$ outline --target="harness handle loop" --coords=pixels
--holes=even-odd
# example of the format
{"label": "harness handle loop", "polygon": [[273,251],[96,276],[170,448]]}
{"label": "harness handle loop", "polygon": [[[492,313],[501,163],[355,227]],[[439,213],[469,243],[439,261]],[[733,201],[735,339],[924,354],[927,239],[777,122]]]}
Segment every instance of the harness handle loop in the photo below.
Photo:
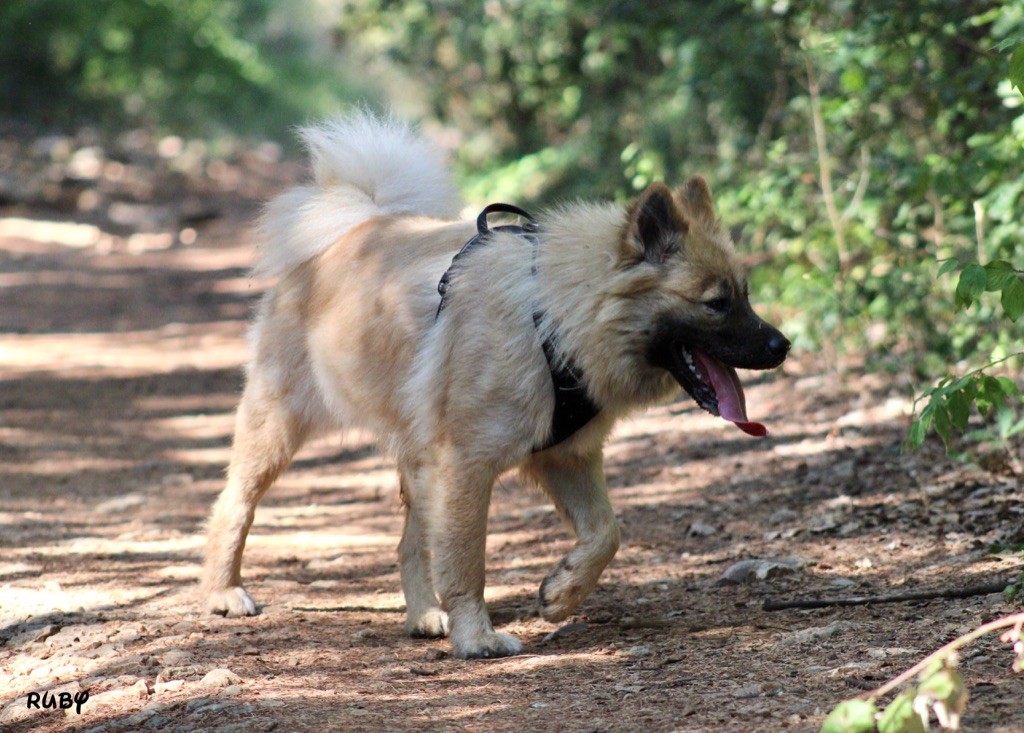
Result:
{"label": "harness handle loop", "polygon": [[[531,235],[539,231],[539,225],[528,212],[514,205],[503,203],[494,203],[485,207],[477,217],[477,227],[478,233],[467,242],[463,246],[454,256],[448,269],[443,275],[437,287],[437,291],[442,297],[435,315],[435,321],[446,305],[451,273],[459,258],[486,240],[487,236],[496,231],[504,231]],[[489,226],[487,219],[488,215],[494,213],[510,213],[525,219],[526,223],[522,226],[508,225],[499,226],[492,230]]]}
{"label": "harness handle loop", "polygon": [[494,213],[510,213],[525,219],[527,223],[521,229],[526,232],[537,232],[538,224],[528,212],[514,205],[503,203],[492,203],[484,208],[478,216],[477,221],[477,230],[480,235],[491,233],[487,220],[488,215]]}

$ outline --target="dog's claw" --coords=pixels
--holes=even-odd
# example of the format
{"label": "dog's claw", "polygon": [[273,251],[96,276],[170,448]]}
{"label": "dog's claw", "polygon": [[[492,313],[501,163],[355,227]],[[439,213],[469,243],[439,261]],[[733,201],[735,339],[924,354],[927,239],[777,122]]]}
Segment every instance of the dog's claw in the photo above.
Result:
{"label": "dog's claw", "polygon": [[206,614],[234,617],[252,616],[257,615],[257,608],[255,603],[242,586],[235,586],[219,591],[214,591],[207,594],[204,604]]}

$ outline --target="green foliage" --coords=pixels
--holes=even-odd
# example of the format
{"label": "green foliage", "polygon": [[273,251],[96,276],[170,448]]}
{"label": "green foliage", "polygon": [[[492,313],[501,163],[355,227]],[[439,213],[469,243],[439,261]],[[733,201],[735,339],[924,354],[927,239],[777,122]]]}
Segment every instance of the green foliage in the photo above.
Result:
{"label": "green foliage", "polygon": [[[563,196],[624,197],[658,179],[678,179],[683,168],[716,166],[719,160],[739,161],[734,151],[749,148],[770,105],[774,72],[782,61],[772,26],[762,21],[764,13],[743,3],[717,1],[648,4],[559,0],[519,0],[515,2],[354,0],[340,23],[344,41],[362,50],[366,62],[387,58],[394,68],[404,71],[426,96],[432,112],[467,136],[458,148],[459,162],[473,190],[483,199],[500,193],[526,202]],[[534,168],[515,164],[526,158],[545,162],[538,177]]]}
{"label": "green foliage", "polygon": [[1012,322],[1016,322],[1024,312],[1024,272],[1016,270],[1010,263],[1004,260],[996,260],[983,266],[976,263],[968,264],[961,272],[955,295],[954,307],[964,309],[968,308],[986,292],[1001,292],[1001,303],[1006,317]]}
{"label": "green foliage", "polygon": [[1009,68],[1009,77],[1012,85],[1020,91],[1024,95],[1024,44],[1014,49],[1010,59]]}
{"label": "green foliage", "polygon": [[[989,375],[985,371],[1022,354],[1017,352],[997,361],[993,361],[959,378],[945,376],[934,386],[924,391],[917,401],[924,401],[925,405],[912,424],[907,443],[913,448],[921,447],[929,430],[933,430],[949,449],[955,429],[961,433],[967,430],[972,410],[977,409],[993,428],[974,431],[973,438],[987,440],[1004,446],[1024,432],[1024,418],[1018,415],[1018,408],[1023,400],[1020,386],[1010,377]],[[974,261],[962,267],[955,291],[954,307],[963,311],[981,301],[985,293],[999,292],[1003,315],[1014,324],[1024,313],[1024,273],[1004,260],[995,260],[983,266]],[[942,264],[940,275],[954,271],[960,264],[953,259]]]}
{"label": "green foliage", "polygon": [[873,703],[857,699],[851,699],[840,703],[826,718],[821,729],[821,733],[866,733],[875,730],[875,721],[876,709]]}
{"label": "green foliage", "polygon": [[[1024,597],[1024,570],[1004,589],[1004,593],[1008,600],[1013,601]],[[1015,668],[1015,672],[1020,670]]]}
{"label": "green foliage", "polygon": [[309,2],[287,3],[270,0],[35,0],[0,3],[0,95],[4,100],[4,116],[72,129],[83,124],[100,123],[115,127],[142,124],[187,133],[208,133],[221,129],[254,132],[280,132],[314,112],[325,112],[338,104],[338,76],[317,62],[309,39],[295,19],[311,12]]}
{"label": "green foliage", "polygon": [[927,728],[921,717],[914,709],[913,704],[915,696],[915,691],[911,689],[899,695],[888,705],[878,718],[877,727],[879,733],[927,733]]}

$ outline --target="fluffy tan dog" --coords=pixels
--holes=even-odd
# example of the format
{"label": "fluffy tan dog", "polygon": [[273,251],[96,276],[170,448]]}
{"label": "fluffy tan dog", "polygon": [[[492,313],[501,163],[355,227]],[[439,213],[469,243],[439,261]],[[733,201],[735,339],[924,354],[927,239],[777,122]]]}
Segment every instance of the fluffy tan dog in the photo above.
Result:
{"label": "fluffy tan dog", "polygon": [[[315,181],[274,199],[262,219],[263,252],[257,273],[277,280],[264,297],[252,334],[253,354],[240,406],[227,485],[212,511],[202,589],[206,611],[231,615],[255,615],[257,607],[242,586],[239,568],[257,503],[306,439],[325,430],[356,427],[372,430],[397,462],[407,514],[399,554],[409,633],[415,636],[450,636],[455,657],[500,657],[521,651],[516,638],[493,630],[483,601],[486,523],[492,485],[501,472],[517,467],[543,487],[578,541],[540,587],[540,614],[551,622],[566,618],[590,592],[619,547],[619,529],[611,506],[602,469],[602,445],[617,417],[673,396],[681,385],[700,406],[759,436],[764,426],[747,420],[743,392],[734,368],[767,369],[781,364],[790,345],[781,334],[754,314],[730,239],[718,224],[707,183],[696,176],[675,191],[654,183],[630,206],[576,203],[546,211],[523,231],[458,220],[459,198],[435,148],[402,123],[362,113],[302,132],[313,161]],[[448,287],[441,310],[438,281],[446,271]],[[478,239],[453,263],[453,255],[475,235]]]}

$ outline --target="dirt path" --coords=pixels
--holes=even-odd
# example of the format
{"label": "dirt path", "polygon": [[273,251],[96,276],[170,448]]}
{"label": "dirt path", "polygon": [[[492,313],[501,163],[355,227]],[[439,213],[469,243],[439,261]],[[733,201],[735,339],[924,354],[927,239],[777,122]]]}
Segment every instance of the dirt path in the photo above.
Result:
{"label": "dirt path", "polygon": [[[906,403],[882,378],[821,376],[799,355],[775,376],[751,380],[751,414],[767,418],[773,436],[755,441],[682,403],[653,411],[619,428],[606,453],[609,478],[625,544],[597,590],[561,631],[537,618],[534,608],[537,585],[571,543],[546,501],[508,479],[495,494],[488,551],[488,598],[496,623],[523,639],[526,653],[516,658],[469,663],[446,658],[447,644],[405,638],[395,552],[401,523],[394,470],[362,439],[323,441],[306,449],[260,507],[246,557],[247,584],[264,613],[248,621],[200,617],[194,598],[204,517],[221,485],[245,352],[246,317],[259,292],[246,273],[253,246],[243,224],[254,208],[244,194],[190,223],[179,208],[170,212],[187,245],[160,233],[112,238],[98,230],[48,227],[10,219],[40,214],[15,201],[0,216],[0,479],[0,726],[3,730],[434,731],[814,731],[835,702],[878,685],[941,643],[1011,608],[1000,595],[877,606],[768,613],[760,608],[765,598],[824,598],[963,586],[1013,575],[1020,555],[993,553],[992,546],[1022,543],[1020,480],[950,463],[934,448],[914,457],[899,455]],[[972,696],[964,730],[1024,732],[1024,696],[1007,648],[994,640],[979,643],[962,661]],[[729,585],[720,579],[735,562],[751,558],[788,559],[763,579]],[[79,713],[26,708],[30,692],[81,693],[90,695]]]}

